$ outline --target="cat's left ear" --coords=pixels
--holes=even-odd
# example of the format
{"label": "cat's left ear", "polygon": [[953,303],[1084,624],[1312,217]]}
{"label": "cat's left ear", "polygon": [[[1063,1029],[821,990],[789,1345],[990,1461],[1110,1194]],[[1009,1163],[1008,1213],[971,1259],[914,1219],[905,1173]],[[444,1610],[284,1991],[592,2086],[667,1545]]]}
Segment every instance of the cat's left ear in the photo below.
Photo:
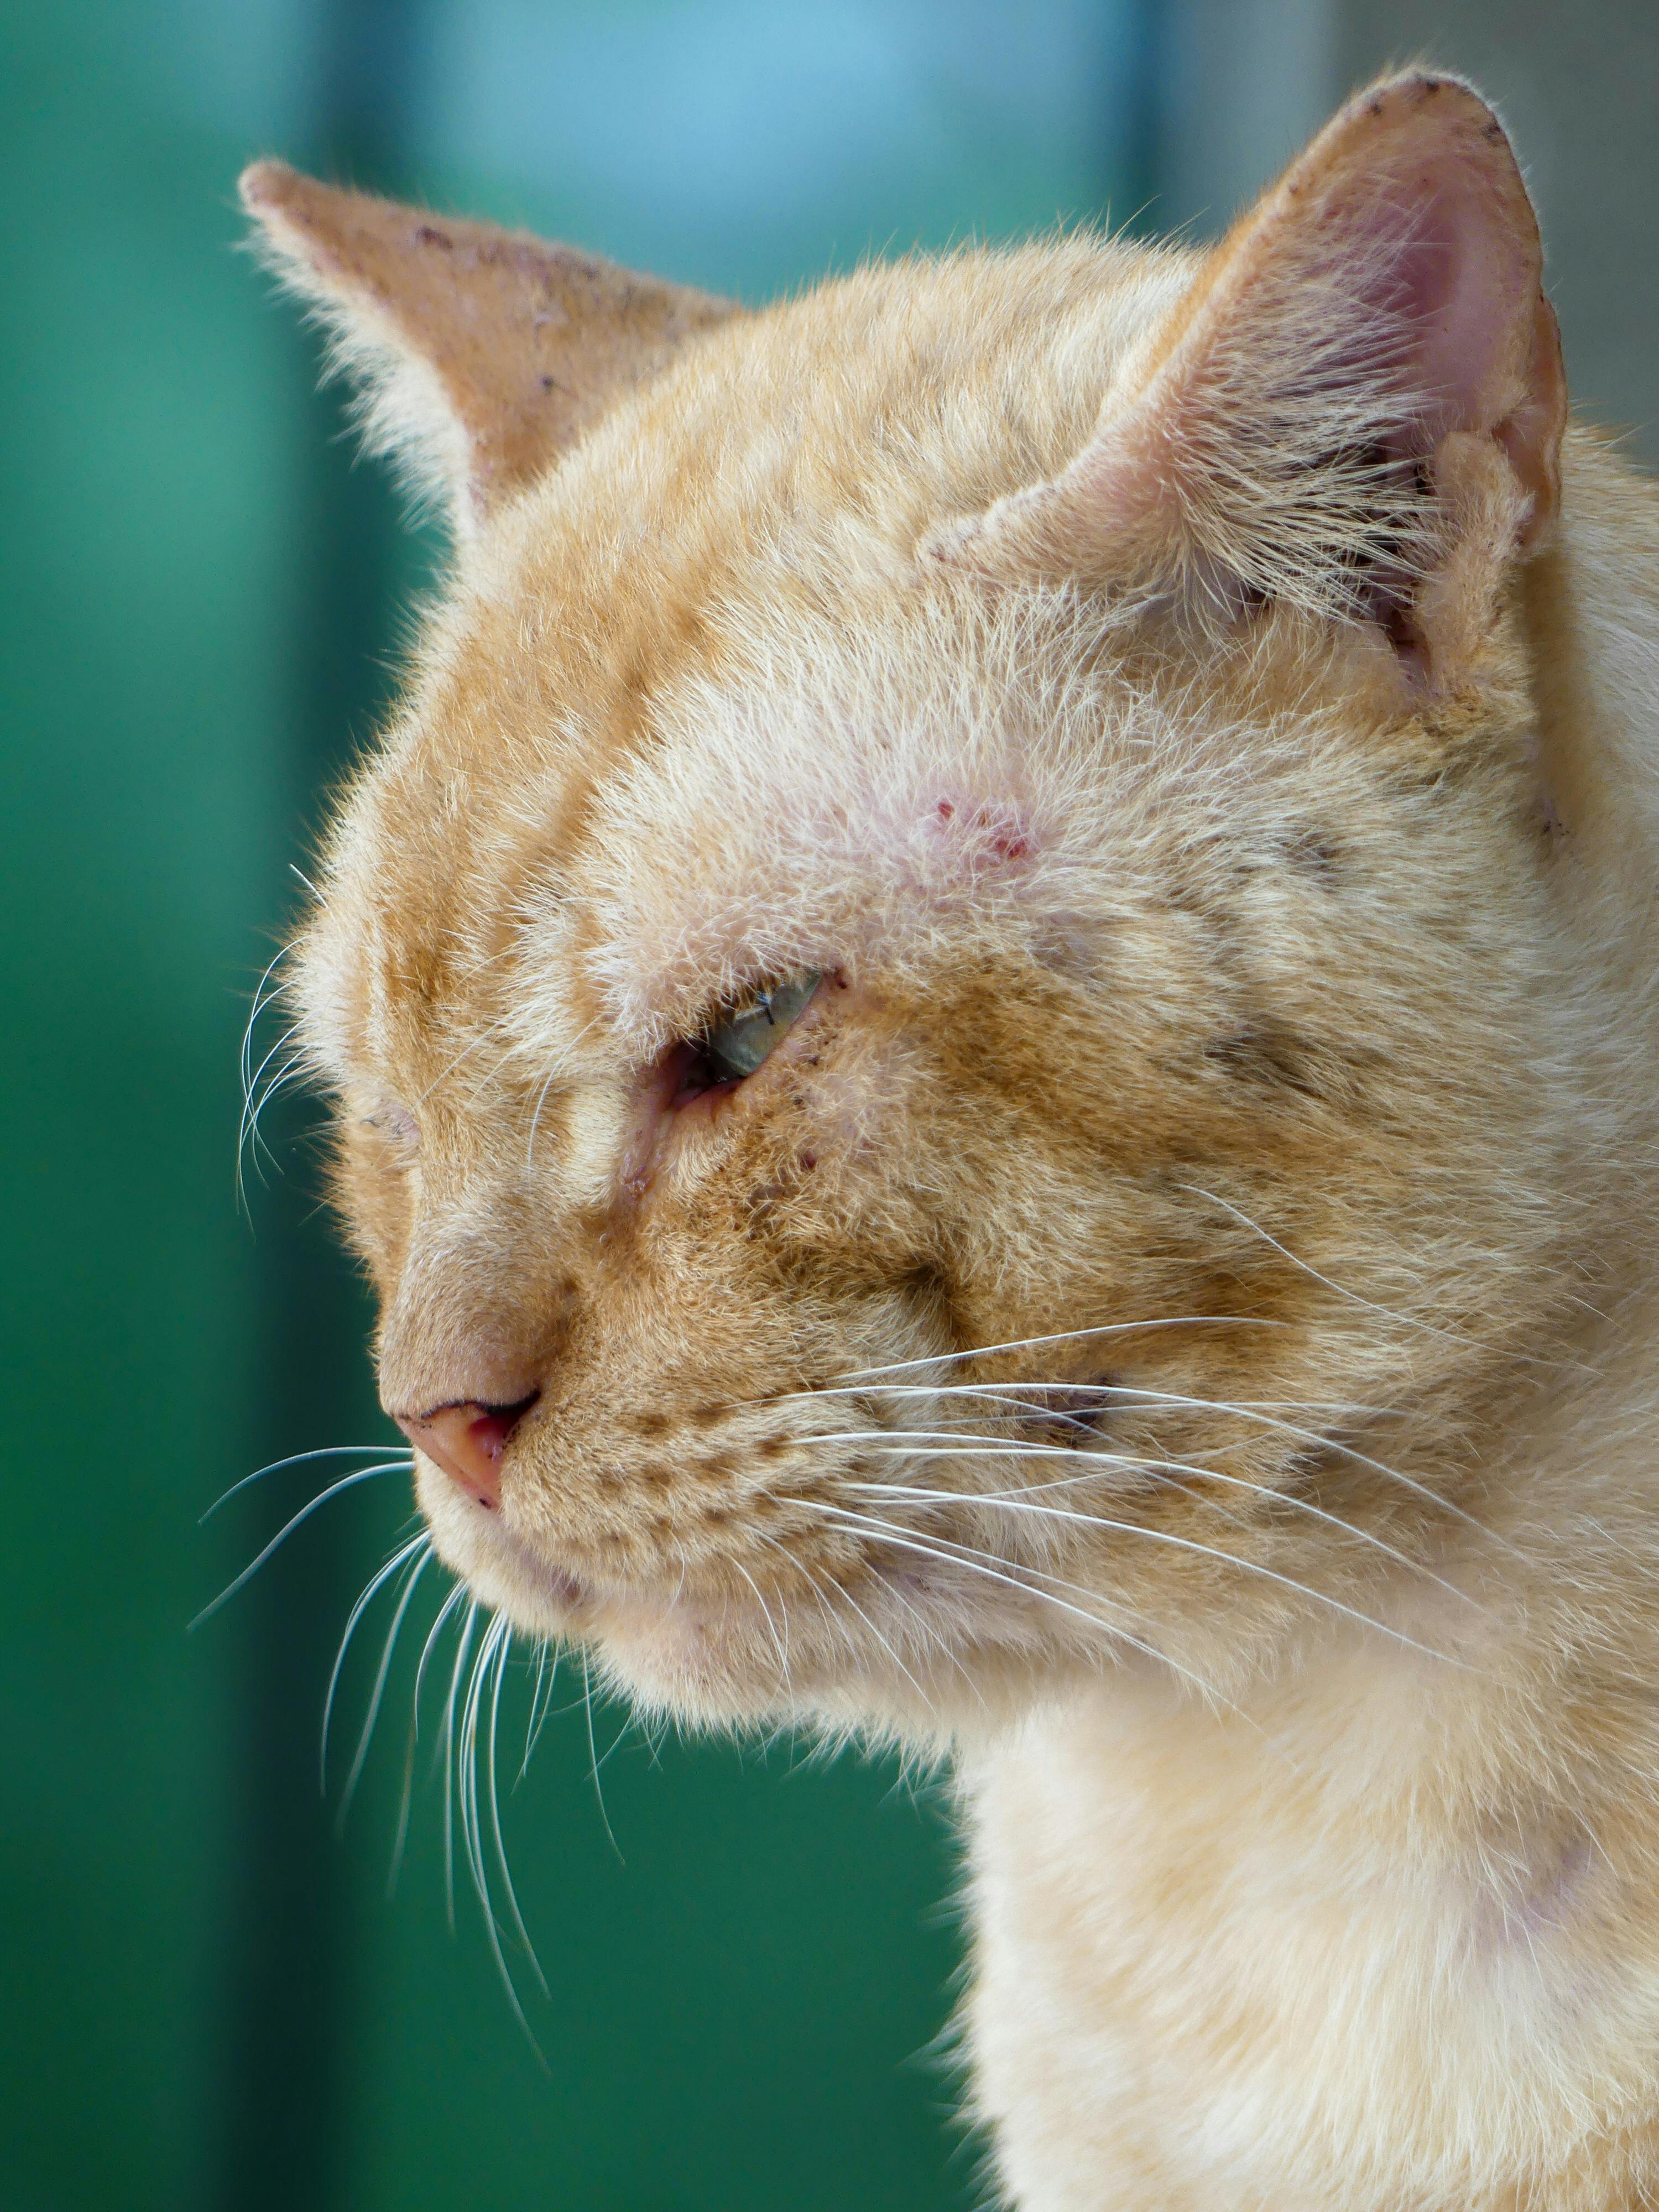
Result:
{"label": "cat's left ear", "polygon": [[276,161],[259,161],[243,173],[240,195],[280,275],[320,314],[333,343],[335,363],[359,389],[365,441],[445,510],[457,540],[467,541],[496,504],[533,481],[628,390],[658,373],[690,339],[740,312],[734,303],[625,270],[591,254],[486,223],[456,220],[317,182]]}
{"label": "cat's left ear", "polygon": [[1085,448],[1054,478],[934,530],[923,558],[1005,580],[1042,576],[1186,604],[1227,619],[1262,601],[1294,605],[1319,618],[1375,623],[1415,675],[1449,683],[1486,633],[1504,571],[1540,544],[1556,513],[1567,398],[1555,317],[1541,290],[1542,256],[1536,220],[1506,135],[1489,107],[1459,80],[1418,72],[1382,82],[1344,109],[1211,255],[1188,295],[1123,366]]}

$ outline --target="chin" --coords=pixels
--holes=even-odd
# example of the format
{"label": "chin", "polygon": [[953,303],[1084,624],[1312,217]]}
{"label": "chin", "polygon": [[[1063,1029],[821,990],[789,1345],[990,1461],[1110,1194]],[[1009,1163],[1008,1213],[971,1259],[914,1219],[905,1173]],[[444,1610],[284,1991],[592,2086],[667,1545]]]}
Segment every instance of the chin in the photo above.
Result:
{"label": "chin", "polygon": [[845,1620],[830,1624],[793,1611],[786,1621],[778,1598],[702,1595],[681,1582],[658,1590],[606,1584],[552,1560],[500,1517],[459,1497],[447,1478],[422,1459],[416,1489],[438,1556],[484,1607],[505,1616],[524,1638],[579,1647],[593,1663],[603,1682],[644,1715],[699,1732],[802,1726],[830,1736],[898,1744],[929,1758],[1016,1700],[1024,1701],[1055,1659],[1016,1607],[992,1620],[968,1609],[950,1581],[904,1574],[900,1589],[872,1574]]}

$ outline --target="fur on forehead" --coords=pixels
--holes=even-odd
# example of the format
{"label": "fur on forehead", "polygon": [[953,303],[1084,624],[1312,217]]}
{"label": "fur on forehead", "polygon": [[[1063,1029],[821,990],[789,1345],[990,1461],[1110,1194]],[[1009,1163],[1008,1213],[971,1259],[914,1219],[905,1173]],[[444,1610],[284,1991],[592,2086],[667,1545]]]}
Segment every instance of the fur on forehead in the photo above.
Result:
{"label": "fur on forehead", "polygon": [[[656,702],[653,742],[627,753],[589,792],[576,844],[548,854],[543,831],[589,766],[580,729],[569,726],[549,754],[540,786],[495,796],[497,868],[471,877],[465,906],[428,919],[459,957],[452,971],[461,988],[435,1013],[464,1029],[488,1023],[497,1047],[545,1075],[635,1065],[703,1024],[723,1000],[806,969],[927,979],[979,958],[1087,971],[1109,941],[1119,968],[1142,937],[1152,981],[1172,873],[1201,874],[1243,849],[1263,850],[1316,793],[1356,826],[1370,778],[1338,707],[1303,702],[1245,719],[1224,692],[1158,687],[1127,675],[1093,610],[1061,591],[1041,587],[991,596],[920,591],[854,633],[791,621],[789,635],[728,641],[718,677],[699,665]],[[385,847],[371,799],[350,836],[313,1002],[356,1000],[359,1021],[384,1040],[410,1018],[407,881]],[[540,855],[528,878],[505,857],[517,839]]]}
{"label": "fur on forehead", "polygon": [[596,796],[584,845],[578,898],[556,892],[526,910],[520,1034],[544,1051],[568,1021],[568,977],[578,969],[623,1049],[646,1054],[696,1026],[722,1000],[802,970],[881,971],[921,980],[938,961],[1023,956],[1065,964],[1133,908],[1134,845],[1164,834],[1150,802],[1177,750],[1194,767],[1193,731],[1180,732],[1165,702],[1100,666],[1097,637],[1063,593],[1006,594],[988,608],[925,599],[884,630],[877,612],[860,635],[796,634],[759,668],[691,677],[660,703],[659,743],[630,761]]}

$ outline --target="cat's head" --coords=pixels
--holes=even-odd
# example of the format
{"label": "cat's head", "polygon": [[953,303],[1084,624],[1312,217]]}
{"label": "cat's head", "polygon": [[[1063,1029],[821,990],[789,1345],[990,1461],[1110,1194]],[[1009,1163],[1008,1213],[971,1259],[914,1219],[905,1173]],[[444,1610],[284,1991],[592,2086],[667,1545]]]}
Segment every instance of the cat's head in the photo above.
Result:
{"label": "cat's head", "polygon": [[372,428],[450,507],[458,559],[395,726],[342,800],[295,985],[308,1058],[338,1102],[339,1203],[380,1293],[383,1400],[417,1443],[418,1493],[442,1557],[526,1629],[584,1638],[637,1695],[693,1717],[802,1711],[942,1728],[1067,1670],[1125,1659],[1221,1680],[1297,1623],[1395,1607],[1467,1524],[1430,1439],[1478,1419],[1548,1321],[1571,1141],[1590,1142],[1570,1048],[1516,579],[1553,518],[1565,396],[1534,219],[1503,131],[1466,87],[1413,75],[1357,100],[1210,256],[1087,239],[877,267],[755,314],[526,239],[332,191],[265,164],[245,185],[278,258],[367,379]]}

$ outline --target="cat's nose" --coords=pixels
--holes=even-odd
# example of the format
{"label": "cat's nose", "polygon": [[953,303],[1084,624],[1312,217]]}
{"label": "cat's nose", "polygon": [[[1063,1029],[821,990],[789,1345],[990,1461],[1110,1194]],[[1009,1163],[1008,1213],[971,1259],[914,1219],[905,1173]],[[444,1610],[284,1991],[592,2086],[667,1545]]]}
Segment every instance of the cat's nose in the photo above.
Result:
{"label": "cat's nose", "polygon": [[492,1511],[500,1506],[501,1460],[508,1437],[540,1394],[534,1392],[514,1403],[492,1405],[473,1401],[442,1405],[424,1414],[393,1416],[410,1442],[440,1467],[474,1502]]}

